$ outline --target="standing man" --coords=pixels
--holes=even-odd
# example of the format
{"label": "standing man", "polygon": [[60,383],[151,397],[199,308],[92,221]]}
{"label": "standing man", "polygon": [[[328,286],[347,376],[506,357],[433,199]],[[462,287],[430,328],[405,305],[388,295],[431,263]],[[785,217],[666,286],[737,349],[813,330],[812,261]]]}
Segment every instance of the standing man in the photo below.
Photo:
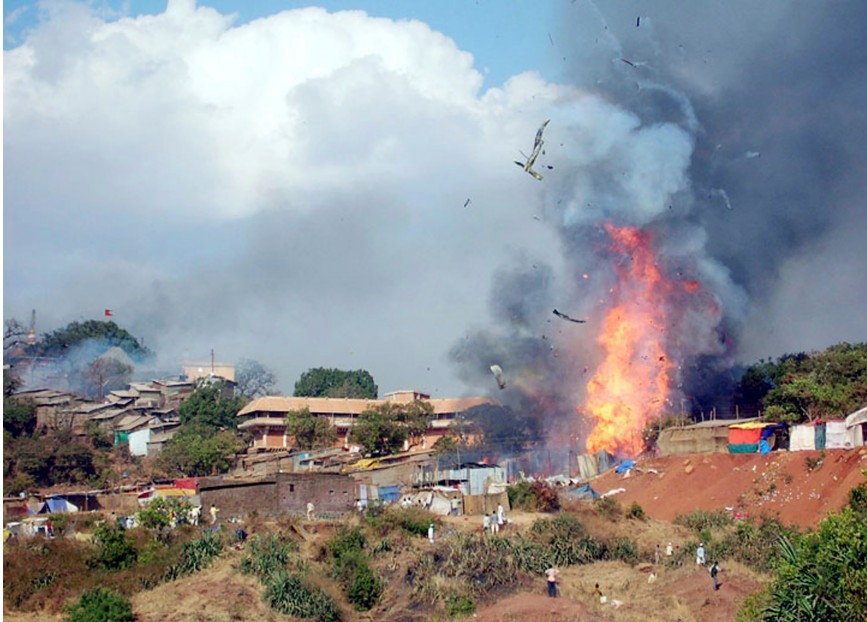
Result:
{"label": "standing man", "polygon": [[715,560],[710,568],[710,574],[713,580],[714,590],[719,590],[720,584],[718,578],[719,569],[717,561]]}
{"label": "standing man", "polygon": [[483,528],[485,535],[487,535],[491,527],[490,522],[490,516],[488,516],[485,512],[483,520]]}
{"label": "standing man", "polygon": [[548,596],[554,598],[558,596],[557,584],[559,581],[559,570],[552,564],[545,572],[547,581]]}
{"label": "standing man", "polygon": [[706,565],[706,561],[704,544],[700,542],[696,555],[696,561],[697,565],[701,565],[702,566]]}
{"label": "standing man", "polygon": [[656,546],[654,560],[655,565],[659,565],[661,561],[661,547],[658,543]]}
{"label": "standing man", "polygon": [[435,530],[434,523],[431,522],[428,529],[428,534],[429,542],[434,545],[435,539]]}
{"label": "standing man", "polygon": [[211,504],[209,512],[210,512],[211,520],[211,524],[212,526],[216,524],[218,519],[219,508],[218,508],[213,504]]}
{"label": "standing man", "polygon": [[491,528],[491,534],[499,534],[499,525],[498,518],[495,512],[492,511],[490,520]]}
{"label": "standing man", "polygon": [[315,507],[312,501],[309,501],[306,506],[306,512],[307,520],[313,520]]}
{"label": "standing man", "polygon": [[505,516],[505,511],[502,504],[498,504],[497,511],[497,517],[499,527],[504,527],[506,521]]}
{"label": "standing man", "polygon": [[671,557],[673,554],[673,546],[671,542],[668,542],[666,548],[666,556]]}

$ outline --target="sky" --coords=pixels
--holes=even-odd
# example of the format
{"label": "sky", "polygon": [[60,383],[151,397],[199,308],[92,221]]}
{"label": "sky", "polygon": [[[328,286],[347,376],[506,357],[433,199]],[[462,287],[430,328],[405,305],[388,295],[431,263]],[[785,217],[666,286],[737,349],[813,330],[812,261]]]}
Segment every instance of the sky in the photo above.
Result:
{"label": "sky", "polygon": [[[867,6],[858,0],[808,5],[791,1],[698,3],[581,0],[553,2],[255,2],[173,0],[167,2],[4,2],[3,317],[27,321],[35,308],[40,333],[76,320],[103,319],[104,309],[159,355],[161,369],[177,369],[181,359],[258,360],[275,371],[283,393],[310,367],[366,369],[384,392],[412,388],[440,397],[498,392],[488,366],[499,363],[509,377],[537,378],[567,404],[581,400],[581,370],[595,363],[594,320],[604,311],[614,275],[611,256],[601,250],[605,222],[651,231],[666,273],[700,281],[714,314],[685,305],[677,346],[686,393],[740,363],[865,339],[867,291],[864,137],[867,54],[860,32]],[[531,151],[538,127],[547,119],[537,181],[513,163]],[[552,307],[591,319],[587,325],[551,325]]]}

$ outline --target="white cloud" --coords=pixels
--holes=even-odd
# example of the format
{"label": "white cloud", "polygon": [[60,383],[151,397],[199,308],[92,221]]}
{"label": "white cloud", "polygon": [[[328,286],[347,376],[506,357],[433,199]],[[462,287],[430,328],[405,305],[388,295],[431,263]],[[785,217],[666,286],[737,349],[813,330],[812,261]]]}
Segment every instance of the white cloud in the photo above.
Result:
{"label": "white cloud", "polygon": [[[408,388],[460,392],[443,355],[466,327],[487,322],[486,300],[492,274],[514,251],[557,265],[561,249],[555,230],[532,218],[542,212],[546,192],[576,203],[611,195],[628,201],[628,216],[643,224],[658,214],[671,194],[683,190],[692,142],[675,126],[641,127],[635,117],[597,98],[528,73],[515,76],[501,88],[481,92],[482,77],[469,54],[421,22],[372,18],[360,12],[329,13],[315,8],[292,10],[234,27],[231,18],[188,1],[172,1],[163,14],[105,21],[82,5],[58,4],[20,47],[5,53],[7,314],[22,314],[33,306],[48,310],[39,316],[60,325],[105,306],[169,357],[222,350],[226,355],[255,357],[276,368],[287,391],[300,372],[314,365],[348,367],[369,365],[382,390]],[[548,117],[545,183],[538,183],[510,162],[531,147],[538,124]],[[615,180],[596,188],[599,171]]]}

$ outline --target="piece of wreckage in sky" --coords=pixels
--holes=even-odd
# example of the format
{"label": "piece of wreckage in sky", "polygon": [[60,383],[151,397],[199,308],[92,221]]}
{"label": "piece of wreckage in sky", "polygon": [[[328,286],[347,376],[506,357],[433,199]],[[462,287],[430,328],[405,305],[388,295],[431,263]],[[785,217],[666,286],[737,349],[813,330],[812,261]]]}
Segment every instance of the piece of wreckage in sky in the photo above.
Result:
{"label": "piece of wreckage in sky", "polygon": [[495,364],[490,366],[490,370],[494,376],[501,390],[505,389],[506,385],[506,381],[502,369],[499,365]]}
{"label": "piece of wreckage in sky", "polygon": [[577,319],[570,316],[555,309],[554,308],[553,313],[557,317],[576,323],[586,323],[586,320],[581,319]]}
{"label": "piece of wreckage in sky", "polygon": [[542,137],[544,131],[551,119],[546,119],[537,131],[533,149],[529,157],[522,153],[527,159],[525,163],[516,160],[515,163],[540,182],[544,177],[532,168],[541,152],[544,144]]}

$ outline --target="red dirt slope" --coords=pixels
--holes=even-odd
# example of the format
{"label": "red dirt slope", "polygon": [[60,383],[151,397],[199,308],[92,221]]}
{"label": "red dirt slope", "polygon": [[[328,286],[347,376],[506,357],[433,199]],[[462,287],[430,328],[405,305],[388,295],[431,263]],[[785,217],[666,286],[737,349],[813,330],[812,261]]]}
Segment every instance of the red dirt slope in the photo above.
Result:
{"label": "red dirt slope", "polygon": [[[697,509],[707,510],[726,509],[752,516],[764,514],[776,516],[785,523],[803,527],[814,526],[830,512],[839,510],[847,503],[849,490],[867,480],[861,472],[867,468],[867,447],[859,450],[844,450],[777,452],[762,456],[758,454],[706,454],[646,459],[639,461],[628,477],[609,471],[593,480],[591,484],[600,495],[620,487],[626,490],[613,496],[625,507],[637,501],[649,517],[668,521]],[[821,463],[811,468],[815,460]]]}

